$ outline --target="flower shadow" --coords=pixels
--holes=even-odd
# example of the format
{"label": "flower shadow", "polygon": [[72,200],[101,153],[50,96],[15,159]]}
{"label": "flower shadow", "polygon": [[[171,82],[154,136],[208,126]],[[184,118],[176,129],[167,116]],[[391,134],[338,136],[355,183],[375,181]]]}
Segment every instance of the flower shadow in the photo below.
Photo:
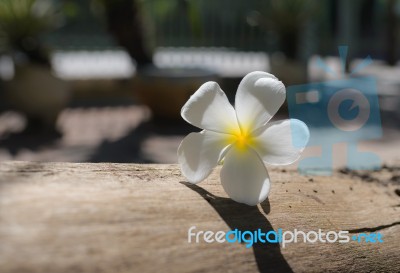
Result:
{"label": "flower shadow", "polygon": [[[186,182],[179,182],[196,192],[210,204],[232,230],[237,229],[241,231],[254,231],[260,229],[264,232],[273,230],[272,225],[256,206],[250,206],[238,203],[228,198],[220,197],[214,195],[202,188],[193,184]],[[258,243],[253,244],[254,256],[260,273],[261,272],[293,272],[289,265],[281,253],[279,243]],[[261,204],[262,209],[266,215],[270,212],[270,205],[268,199]]]}

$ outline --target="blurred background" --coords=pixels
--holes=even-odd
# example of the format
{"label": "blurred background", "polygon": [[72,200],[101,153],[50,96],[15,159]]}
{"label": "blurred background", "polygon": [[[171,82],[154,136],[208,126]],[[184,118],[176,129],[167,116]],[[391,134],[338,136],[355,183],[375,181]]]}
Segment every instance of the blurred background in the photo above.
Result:
{"label": "blurred background", "polygon": [[[181,106],[201,84],[209,80],[217,81],[233,103],[237,86],[243,76],[254,70],[270,71],[287,85],[310,83],[337,79],[332,72],[343,75],[337,46],[347,45],[349,49],[344,74],[349,74],[368,54],[374,62],[351,76],[371,76],[376,78],[383,129],[383,138],[361,142],[360,149],[376,152],[385,162],[398,161],[400,154],[400,40],[400,0],[245,0],[0,0],[0,160],[98,162],[176,163],[176,148],[187,133],[198,130],[182,121],[179,114]],[[344,162],[340,155],[345,155],[345,146],[339,144],[335,149],[339,154],[334,161],[339,165]],[[288,117],[285,105],[277,115],[277,119]],[[304,156],[318,153],[318,149],[309,148]]]}

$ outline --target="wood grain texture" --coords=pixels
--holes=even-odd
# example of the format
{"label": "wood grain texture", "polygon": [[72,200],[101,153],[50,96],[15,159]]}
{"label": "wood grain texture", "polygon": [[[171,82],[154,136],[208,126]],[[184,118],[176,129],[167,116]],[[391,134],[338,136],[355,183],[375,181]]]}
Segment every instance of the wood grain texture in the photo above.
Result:
{"label": "wood grain texture", "polygon": [[[252,207],[236,203],[227,198],[219,181],[219,168],[205,181],[197,186],[186,183],[177,165],[95,164],[60,163],[4,162],[0,165],[0,272],[226,272],[400,272],[400,197],[395,193],[396,185],[368,182],[343,174],[336,174],[331,177],[308,177],[299,175],[294,171],[275,169],[270,170],[272,187],[269,199],[258,206]],[[280,228],[284,230],[349,230],[353,233],[380,231],[384,237],[384,243],[295,243],[283,248],[276,244],[256,244],[249,248],[242,244],[216,243],[188,243],[187,233],[190,226],[196,226],[198,230],[227,231],[234,229],[267,231]]]}

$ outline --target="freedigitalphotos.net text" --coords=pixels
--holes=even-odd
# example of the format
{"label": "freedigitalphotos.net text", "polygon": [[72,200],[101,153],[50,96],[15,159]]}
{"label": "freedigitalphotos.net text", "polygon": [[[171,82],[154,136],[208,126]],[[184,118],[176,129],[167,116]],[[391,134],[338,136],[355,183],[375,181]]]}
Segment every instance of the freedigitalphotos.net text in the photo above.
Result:
{"label": "freedigitalphotos.net text", "polygon": [[252,231],[242,231],[237,229],[231,230],[227,232],[223,231],[209,231],[197,230],[196,226],[193,226],[188,229],[188,243],[198,243],[201,241],[208,243],[244,243],[248,249],[257,243],[280,243],[284,249],[287,244],[303,242],[304,243],[333,243],[337,242],[342,243],[349,243],[351,240],[359,243],[383,243],[383,236],[380,232],[374,233],[362,233],[355,235],[350,235],[348,231],[324,231],[319,228],[317,232],[312,230],[307,232],[295,229],[292,231],[284,231],[280,228],[277,230],[263,231],[259,229]]}

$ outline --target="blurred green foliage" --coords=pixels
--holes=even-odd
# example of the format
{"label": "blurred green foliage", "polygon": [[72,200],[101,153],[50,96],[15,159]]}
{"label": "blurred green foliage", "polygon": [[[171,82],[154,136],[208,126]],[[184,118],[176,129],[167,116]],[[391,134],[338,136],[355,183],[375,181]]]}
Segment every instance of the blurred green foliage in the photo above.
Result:
{"label": "blurred green foliage", "polygon": [[0,0],[0,38],[3,51],[16,51],[24,53],[32,61],[43,62],[47,62],[45,55],[43,51],[41,37],[49,31],[56,28],[61,25],[63,16],[61,10],[57,8],[51,0]]}

